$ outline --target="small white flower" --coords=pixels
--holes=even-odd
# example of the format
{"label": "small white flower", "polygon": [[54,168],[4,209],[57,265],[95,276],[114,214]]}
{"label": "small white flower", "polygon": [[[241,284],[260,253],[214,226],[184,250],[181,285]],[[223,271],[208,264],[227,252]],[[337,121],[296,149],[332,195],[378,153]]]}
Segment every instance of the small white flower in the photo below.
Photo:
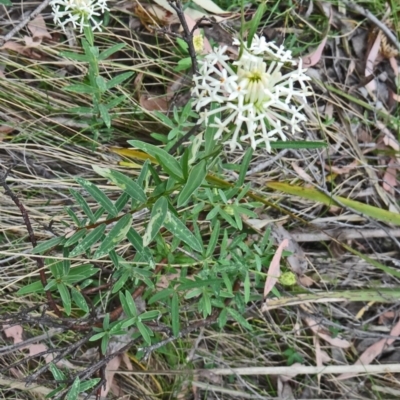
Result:
{"label": "small white flower", "polygon": [[[282,75],[281,70],[284,64],[297,65],[292,58],[291,51],[267,41],[263,37],[254,36],[251,46],[242,43],[243,49],[240,59],[230,64],[229,58],[226,54],[227,46],[220,47],[209,54],[200,62],[200,73],[194,79],[195,86],[192,93],[195,97],[193,105],[198,113],[212,103],[218,103],[219,107],[200,113],[200,122],[204,121],[207,125],[209,117],[214,114],[218,114],[210,126],[218,129],[214,139],[220,138],[225,133],[232,131],[232,136],[225,144],[229,145],[232,151],[237,147],[242,148],[239,141],[250,141],[250,145],[255,149],[257,145],[263,143],[268,151],[272,151],[270,142],[276,140],[276,135],[282,140],[287,140],[284,132],[290,130],[292,134],[301,131],[300,123],[306,120],[302,110],[309,94],[306,83],[310,78],[305,73],[300,59],[295,70]],[[232,44],[241,46],[239,40],[235,39]],[[264,61],[264,57],[269,58],[269,62]],[[298,101],[294,105],[293,100]]]}
{"label": "small white flower", "polygon": [[84,27],[92,26],[92,30],[101,30],[102,21],[98,21],[93,17],[98,17],[110,8],[107,7],[107,0],[52,0],[50,4],[52,8],[53,12],[54,23],[64,29],[67,24],[71,22],[75,30],[78,26],[79,27],[81,34]]}

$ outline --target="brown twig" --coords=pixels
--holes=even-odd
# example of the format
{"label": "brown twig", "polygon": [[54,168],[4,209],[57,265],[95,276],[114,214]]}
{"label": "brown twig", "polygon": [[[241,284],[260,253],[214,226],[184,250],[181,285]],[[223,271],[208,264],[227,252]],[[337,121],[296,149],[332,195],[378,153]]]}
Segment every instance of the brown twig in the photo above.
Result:
{"label": "brown twig", "polygon": [[0,47],[4,45],[4,43],[11,39],[12,37],[22,29],[32,20],[42,12],[49,4],[51,0],[44,0],[41,4],[26,17],[22,20],[6,35],[2,38],[0,38]]}
{"label": "brown twig", "polygon": [[400,51],[400,44],[396,37],[388,27],[373,14],[369,10],[364,8],[359,5],[347,0],[341,0],[345,5],[357,13],[365,17],[375,25],[383,32],[396,48]]}
{"label": "brown twig", "polygon": [[[19,209],[23,219],[28,232],[29,238],[33,248],[37,247],[37,243],[30,220],[29,216],[25,208],[18,198],[13,192],[6,182],[6,179],[11,169],[10,167],[0,178],[0,184],[5,190],[5,194],[11,198],[14,203]],[[34,257],[36,261],[37,265],[39,269],[40,279],[43,286],[46,287],[47,281],[44,271],[45,267],[43,259],[40,257]],[[46,292],[46,296],[51,308],[56,314],[57,316],[61,317],[62,314],[55,302],[50,291],[48,289]]]}

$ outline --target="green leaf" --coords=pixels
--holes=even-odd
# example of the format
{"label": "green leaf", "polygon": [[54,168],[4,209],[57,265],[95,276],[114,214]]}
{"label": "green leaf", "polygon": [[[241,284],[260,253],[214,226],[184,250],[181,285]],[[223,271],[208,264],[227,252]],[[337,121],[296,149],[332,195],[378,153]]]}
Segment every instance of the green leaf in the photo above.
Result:
{"label": "green leaf", "polygon": [[95,223],[96,221],[94,217],[94,215],[88,204],[81,194],[73,189],[70,189],[70,192],[84,212],[91,222],[91,223]]}
{"label": "green leaf", "polygon": [[191,231],[187,228],[185,224],[172,213],[168,212],[167,217],[164,221],[164,227],[169,231],[177,238],[184,242],[191,247],[194,251],[202,252],[203,249],[201,244]]}
{"label": "green leaf", "polygon": [[167,126],[171,128],[171,129],[175,127],[175,126],[174,122],[163,113],[162,113],[158,111],[154,111],[154,113],[157,117],[158,118]]}
{"label": "green leaf", "polygon": [[155,203],[152,209],[149,221],[147,226],[146,231],[143,237],[143,246],[148,246],[157,234],[162,226],[167,215],[168,207],[168,202],[165,197],[160,197]]}
{"label": "green leaf", "polygon": [[48,250],[51,249],[56,246],[63,243],[65,240],[65,238],[61,236],[59,237],[55,237],[41,243],[32,249],[32,254],[39,254],[43,253]]}
{"label": "green leaf", "polygon": [[68,238],[66,242],[64,244],[65,247],[68,247],[78,242],[81,238],[85,236],[87,232],[86,231],[85,229],[81,229],[81,230],[76,231],[72,236]]}
{"label": "green leaf", "polygon": [[241,325],[250,331],[254,330],[252,328],[252,327],[246,319],[236,310],[231,308],[227,308],[228,313]]}
{"label": "green leaf", "polygon": [[62,381],[66,379],[66,377],[62,371],[56,367],[56,366],[52,361],[49,365],[49,368],[53,376],[56,381]]}
{"label": "green leaf", "polygon": [[98,59],[100,61],[106,60],[108,58],[113,54],[119,51],[123,48],[124,48],[126,44],[124,43],[118,43],[105,50],[99,54]]}
{"label": "green leaf", "polygon": [[329,196],[321,192],[316,189],[293,185],[281,182],[267,182],[267,187],[284,192],[285,193],[295,195],[299,197],[308,199],[328,205],[335,205],[340,207],[340,203],[347,207],[367,216],[385,222],[391,223],[396,225],[400,225],[400,214],[395,213],[376,207],[353,200],[338,196],[333,195]]}
{"label": "green leaf", "polygon": [[248,303],[250,300],[250,287],[251,289],[249,273],[247,272],[245,277],[244,284],[244,299],[245,303]]}
{"label": "green leaf", "polygon": [[78,376],[77,376],[72,385],[71,388],[68,393],[66,399],[69,400],[76,400],[78,399],[80,384],[80,380]]}
{"label": "green leaf", "polygon": [[61,299],[66,313],[68,315],[70,315],[71,311],[71,299],[70,294],[68,288],[65,284],[61,283],[62,284],[57,284],[57,288],[60,294]]}
{"label": "green leaf", "polygon": [[87,313],[88,311],[89,313],[89,308],[85,299],[83,295],[75,288],[71,288],[71,292],[72,298],[74,302],[79,308]]}
{"label": "green leaf", "polygon": [[141,314],[140,315],[140,319],[143,321],[148,320],[152,320],[158,318],[160,315],[160,311],[156,310],[151,310],[153,311],[148,311]]}
{"label": "green leaf", "polygon": [[[68,58],[79,62],[88,62],[90,61],[90,57],[88,55],[84,54],[77,53],[66,51],[62,51],[61,53],[60,51],[60,56],[64,58]],[[0,1],[1,3],[1,0]]]}
{"label": "green leaf", "polygon": [[128,143],[133,146],[136,147],[154,157],[159,161],[161,166],[163,167],[165,171],[175,178],[179,180],[183,180],[183,174],[180,166],[178,161],[171,155],[164,150],[156,146],[141,141],[133,140],[128,140]]}
{"label": "green leaf", "polygon": [[143,189],[133,180],[127,176],[117,171],[106,168],[101,168],[95,165],[91,166],[95,172],[107,179],[108,179],[125,192],[133,199],[138,201],[142,203],[146,203],[147,199],[146,195]]}
{"label": "green leaf", "polygon": [[110,89],[118,85],[119,85],[131,77],[134,73],[133,71],[129,71],[131,72],[126,72],[118,75],[107,82],[106,87],[108,89]]}
{"label": "green leaf", "polygon": [[127,99],[127,97],[126,95],[122,95],[117,97],[116,97],[109,101],[105,106],[107,110],[110,110],[116,107],[122,103]]}
{"label": "green leaf", "polygon": [[150,305],[154,303],[162,300],[169,297],[175,291],[172,289],[163,289],[155,294],[148,300],[148,304]]}
{"label": "green leaf", "polygon": [[139,331],[146,343],[150,345],[151,343],[151,338],[147,327],[140,321],[138,321],[136,325]]}
{"label": "green leaf", "polygon": [[93,275],[99,271],[99,268],[94,268],[92,264],[85,264],[71,269],[67,277],[65,277],[64,282],[69,284],[73,284],[81,280],[86,279]]}
{"label": "green leaf", "polygon": [[118,221],[108,234],[94,254],[92,258],[97,259],[109,253],[113,249],[115,248],[118,243],[125,239],[130,228],[132,224],[132,218],[133,218],[131,214],[126,214]]}
{"label": "green leaf", "polygon": [[96,385],[101,379],[102,378],[94,378],[87,381],[83,382],[80,383],[79,391],[80,393],[88,391],[90,389]]}
{"label": "green leaf", "polygon": [[[205,154],[208,155],[214,152],[215,150],[216,145],[216,141],[214,138],[216,133],[218,129],[217,127],[212,127],[211,125],[215,123],[215,118],[221,118],[221,112],[217,112],[210,115],[205,131],[205,135],[204,139],[205,143]],[[218,108],[219,108],[219,104],[215,102],[213,102],[210,107],[210,113]]]}
{"label": "green leaf", "polygon": [[263,3],[260,3],[257,9],[255,14],[253,16],[250,23],[250,27],[247,39],[247,47],[250,48],[253,38],[255,34],[259,28],[260,23],[263,16],[266,11],[266,2],[261,2]]}
{"label": "green leaf", "polygon": [[234,186],[238,187],[242,186],[244,183],[247,171],[250,164],[253,153],[253,148],[249,147],[244,155],[242,163],[240,167],[240,171],[239,178]]}
{"label": "green leaf", "polygon": [[137,308],[134,300],[133,299],[131,294],[126,289],[125,293],[125,297],[120,291],[119,297],[122,305],[123,305],[123,309],[127,316],[135,318],[138,315],[137,310]]}
{"label": "green leaf", "polygon": [[198,279],[194,281],[190,281],[182,284],[177,288],[178,291],[182,291],[195,288],[199,288],[207,286],[215,285],[216,284],[220,285],[222,281],[221,279],[212,279],[202,280]]}
{"label": "green leaf", "polygon": [[98,340],[104,336],[105,334],[106,336],[106,332],[100,332],[90,337],[89,341],[94,341]]}
{"label": "green leaf", "polygon": [[117,215],[118,213],[114,205],[111,201],[97,186],[90,182],[82,178],[76,178],[76,180],[83,188],[87,190],[94,199],[113,217]]}
{"label": "green leaf", "polygon": [[179,306],[179,300],[178,296],[176,292],[174,292],[171,302],[171,310],[172,328],[173,336],[178,337],[180,330]]}
{"label": "green leaf", "polygon": [[177,64],[175,68],[174,66],[174,71],[178,72],[186,70],[190,68],[192,64],[191,58],[189,57],[185,57],[187,58],[180,59]]}
{"label": "green leaf", "polygon": [[198,188],[201,184],[205,178],[207,174],[206,165],[206,161],[202,160],[196,165],[192,169],[189,174],[189,177],[178,198],[178,207],[182,207],[189,200],[191,196]]}
{"label": "green leaf", "polygon": [[272,150],[273,149],[316,149],[329,147],[328,146],[326,142],[316,141],[272,141],[270,142]]}
{"label": "green leaf", "polygon": [[109,337],[108,335],[104,335],[101,342],[101,350],[103,355],[105,355],[106,354],[109,341]]}
{"label": "green leaf", "polygon": [[96,89],[88,85],[82,84],[75,84],[64,87],[64,90],[67,91],[75,93],[84,94],[94,94],[96,91]]}
{"label": "green leaf", "polygon": [[80,254],[84,252],[92,246],[98,241],[99,241],[104,233],[106,226],[105,224],[102,224],[92,230],[70,253],[70,257],[75,257]]}
{"label": "green leaf", "polygon": [[111,126],[111,118],[106,105],[102,104],[100,104],[99,107],[100,115],[103,121],[107,128],[110,128]]}
{"label": "green leaf", "polygon": [[42,282],[38,281],[36,281],[21,288],[17,291],[17,295],[22,295],[39,292],[44,292],[44,290]]}
{"label": "green leaf", "polygon": [[100,75],[96,77],[96,82],[97,86],[101,92],[105,92],[107,89],[106,82],[105,78],[104,78]]}
{"label": "green leaf", "polygon": [[206,258],[207,258],[211,256],[214,252],[215,249],[218,242],[219,235],[220,231],[220,222],[221,221],[217,220],[216,221],[213,225],[212,231],[208,246],[207,245]]}

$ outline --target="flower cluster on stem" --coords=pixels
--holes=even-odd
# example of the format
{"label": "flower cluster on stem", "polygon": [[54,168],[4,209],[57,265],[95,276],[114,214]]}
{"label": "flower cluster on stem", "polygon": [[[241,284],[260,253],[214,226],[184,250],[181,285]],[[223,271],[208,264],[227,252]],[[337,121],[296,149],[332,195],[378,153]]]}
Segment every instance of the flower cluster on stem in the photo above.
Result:
{"label": "flower cluster on stem", "polygon": [[[236,38],[232,44],[242,46],[242,51],[238,60],[231,63],[226,52],[227,46],[217,48],[211,53],[205,56],[199,63],[200,67],[199,74],[193,78],[195,85],[193,90],[194,100],[192,104],[200,115],[201,121],[207,124],[211,115],[217,114],[209,125],[217,129],[214,139],[218,139],[225,133],[230,133],[230,139],[226,142],[232,151],[237,147],[242,148],[240,142],[249,142],[254,149],[260,144],[264,145],[268,152],[272,150],[270,142],[276,140],[277,135],[281,140],[286,140],[286,132],[294,133],[301,131],[300,124],[307,119],[302,112],[306,99],[309,93],[306,83],[310,78],[306,75],[300,59],[297,64],[293,59],[291,51],[266,40],[262,37],[254,36],[251,45],[241,44]],[[296,69],[286,73],[281,72],[283,65],[294,66],[298,64]],[[212,103],[217,103],[219,107],[214,107],[211,111],[206,109]],[[270,61],[266,62],[267,57]]]}
{"label": "flower cluster on stem", "polygon": [[102,21],[94,17],[100,17],[106,10],[110,11],[107,5],[107,0],[52,0],[50,4],[52,8],[53,12],[54,23],[65,29],[65,27],[68,23],[72,23],[74,29],[79,28],[81,34],[85,27],[91,26],[93,30],[101,30]]}

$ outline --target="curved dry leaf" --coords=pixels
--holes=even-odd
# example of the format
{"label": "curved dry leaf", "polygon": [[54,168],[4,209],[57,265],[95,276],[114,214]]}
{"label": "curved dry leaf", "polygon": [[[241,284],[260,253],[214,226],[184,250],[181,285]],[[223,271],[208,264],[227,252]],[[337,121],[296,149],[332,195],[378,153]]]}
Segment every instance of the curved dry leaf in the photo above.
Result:
{"label": "curved dry leaf", "polygon": [[345,349],[350,347],[351,343],[347,340],[336,337],[337,338],[332,338],[328,332],[324,329],[313,319],[309,317],[305,317],[305,321],[309,327],[314,333],[327,342],[336,347],[342,348]]}
{"label": "curved dry leaf", "polygon": [[283,250],[287,247],[289,243],[287,239],[284,239],[280,244],[274,255],[269,267],[268,271],[268,275],[265,283],[264,292],[264,298],[266,297],[275,285],[280,275],[280,261],[282,254]]}
{"label": "curved dry leaf", "polygon": [[[392,344],[400,334],[400,319],[392,329],[390,333],[391,338],[382,339],[372,345],[366,349],[355,363],[354,365],[368,365],[378,356],[383,352],[383,350]],[[348,379],[357,375],[356,373],[346,373],[341,375],[336,379]]]}
{"label": "curved dry leaf", "polygon": [[33,20],[29,22],[27,26],[31,33],[33,39],[39,39],[35,41],[40,41],[44,38],[52,39],[52,37],[48,31],[46,25],[45,21],[42,15],[37,15]]}
{"label": "curved dry leaf", "polygon": [[228,12],[223,10],[220,7],[211,0],[193,0],[193,2],[205,10],[215,14],[224,14]]}
{"label": "curved dry leaf", "polygon": [[[375,40],[368,54],[366,62],[365,75],[366,78],[373,74],[374,69],[376,60],[378,56],[380,50],[382,37],[382,33],[383,32],[379,31]],[[365,85],[366,89],[369,91],[374,91],[376,88],[376,84],[375,79],[373,79]]]}
{"label": "curved dry leaf", "polygon": [[310,54],[303,57],[302,58],[303,66],[304,68],[308,68],[313,66],[317,64],[320,60],[325,46],[326,45],[327,37],[325,37],[315,51],[314,51]]}
{"label": "curved dry leaf", "polygon": [[168,106],[167,101],[165,97],[151,97],[146,94],[144,94],[140,96],[139,101],[140,104],[145,110],[150,111],[166,111],[168,110]]}
{"label": "curved dry leaf", "polygon": [[382,186],[384,190],[393,195],[395,194],[395,188],[397,185],[397,178],[396,176],[398,168],[398,164],[396,164],[396,160],[395,158],[391,158],[391,159],[383,177],[383,182]]}

